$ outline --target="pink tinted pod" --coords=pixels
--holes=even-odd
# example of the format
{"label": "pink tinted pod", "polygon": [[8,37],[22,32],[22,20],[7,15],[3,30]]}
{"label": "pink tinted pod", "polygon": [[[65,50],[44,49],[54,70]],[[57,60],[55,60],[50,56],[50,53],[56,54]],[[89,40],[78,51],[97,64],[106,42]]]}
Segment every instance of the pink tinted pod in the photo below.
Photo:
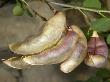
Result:
{"label": "pink tinted pod", "polygon": [[99,36],[96,31],[94,31],[92,36],[88,42],[88,47],[87,54],[88,54],[85,60],[85,64],[88,64],[86,65],[94,67],[98,68],[102,67],[106,64],[108,55],[108,48],[106,43],[103,38],[99,37]]}
{"label": "pink tinted pod", "polygon": [[66,32],[68,33],[57,43],[58,44],[53,47],[38,54],[34,54],[34,55],[27,56],[24,58],[23,59],[25,62],[31,65],[40,65],[51,64],[55,64],[63,62],[63,61],[69,57],[70,57],[71,54],[73,49],[74,49],[78,40],[78,36],[74,31],[73,33],[72,29],[70,29]]}
{"label": "pink tinted pod", "polygon": [[81,30],[76,26],[71,26],[73,30],[73,31],[77,33],[79,37],[79,39],[76,45],[75,49],[73,49],[72,55],[60,65],[61,72],[62,70],[64,73],[68,73],[72,71],[81,64],[81,61],[82,63],[87,54],[87,40],[85,36]]}

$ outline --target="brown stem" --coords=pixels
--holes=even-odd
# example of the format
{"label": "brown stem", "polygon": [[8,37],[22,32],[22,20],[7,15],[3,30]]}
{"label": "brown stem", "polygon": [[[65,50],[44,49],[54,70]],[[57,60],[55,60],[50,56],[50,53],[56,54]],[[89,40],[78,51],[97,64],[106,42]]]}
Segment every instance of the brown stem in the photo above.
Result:
{"label": "brown stem", "polygon": [[49,2],[47,0],[43,0],[49,7],[53,12],[55,15],[57,12],[55,8],[52,7],[54,6],[51,6]]}
{"label": "brown stem", "polygon": [[33,11],[35,15],[38,15],[43,21],[47,21],[47,19],[46,18],[42,16],[33,9],[25,0],[20,0]]}

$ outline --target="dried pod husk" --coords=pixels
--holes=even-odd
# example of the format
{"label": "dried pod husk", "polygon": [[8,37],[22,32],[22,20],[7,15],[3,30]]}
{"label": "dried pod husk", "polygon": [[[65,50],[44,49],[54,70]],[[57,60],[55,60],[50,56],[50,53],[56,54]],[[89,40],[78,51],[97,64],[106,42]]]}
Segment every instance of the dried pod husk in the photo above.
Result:
{"label": "dried pod husk", "polygon": [[108,48],[106,43],[103,38],[99,37],[99,36],[96,31],[94,31],[92,36],[88,42],[87,58],[86,56],[85,60],[85,64],[87,64],[89,66],[98,68],[102,67],[106,64],[108,55]]}
{"label": "dried pod husk", "polygon": [[72,55],[60,65],[61,72],[62,70],[64,73],[68,73],[72,71],[81,64],[81,61],[82,63],[87,54],[87,40],[85,36],[81,30],[76,26],[71,26],[73,30],[73,31],[77,33],[79,37],[79,39],[76,45],[75,49],[73,49]]}
{"label": "dried pod husk", "polygon": [[25,62],[31,65],[42,65],[51,64],[55,64],[60,63],[67,59],[71,55],[73,50],[75,47],[78,40],[78,36],[74,31],[73,33],[72,29],[70,29],[66,32],[68,33],[59,41],[57,45],[51,48],[40,53],[36,55],[36,54],[28,56],[27,56],[24,58],[23,59]]}
{"label": "dried pod husk", "polygon": [[27,54],[31,54],[38,53],[46,49],[51,47],[57,43],[61,38],[62,35],[65,30],[66,24],[66,18],[64,14],[65,13],[59,12],[57,14],[48,20],[44,26],[44,28],[41,34],[38,36],[31,37],[26,39],[22,42],[13,43],[9,45],[9,49],[10,48],[12,52],[19,54],[25,55]]}
{"label": "dried pod husk", "polygon": [[2,62],[9,66],[13,68],[19,69],[30,68],[32,66],[24,62],[22,58],[24,57],[13,57],[11,58],[10,58],[6,60],[5,60]]}

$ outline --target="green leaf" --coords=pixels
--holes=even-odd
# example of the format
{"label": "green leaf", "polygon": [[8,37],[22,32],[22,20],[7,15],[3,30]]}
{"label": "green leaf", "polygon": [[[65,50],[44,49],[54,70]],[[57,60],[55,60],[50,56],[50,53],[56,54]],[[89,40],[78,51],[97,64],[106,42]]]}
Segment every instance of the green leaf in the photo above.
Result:
{"label": "green leaf", "polygon": [[85,82],[100,82],[101,79],[97,78],[99,77],[94,76],[92,77],[91,77]]}
{"label": "green leaf", "polygon": [[90,28],[93,30],[97,31],[98,32],[105,32],[109,30],[110,30],[110,19],[108,18],[99,18],[101,19],[97,19],[96,21],[91,22]]}
{"label": "green leaf", "polygon": [[103,78],[101,79],[106,78],[110,76],[110,70],[104,69],[100,69],[96,72],[96,76],[101,78]]}
{"label": "green leaf", "polygon": [[20,5],[16,5],[13,9],[13,14],[16,16],[20,16],[24,14],[24,10],[23,9]]}
{"label": "green leaf", "polygon": [[85,0],[83,3],[84,8],[85,7],[92,8],[101,9],[101,4],[99,0]]}
{"label": "green leaf", "polygon": [[87,40],[88,39],[92,36],[93,32],[93,30],[88,30],[87,34],[86,35]]}
{"label": "green leaf", "polygon": [[109,45],[110,43],[110,34],[108,35],[106,40]]}

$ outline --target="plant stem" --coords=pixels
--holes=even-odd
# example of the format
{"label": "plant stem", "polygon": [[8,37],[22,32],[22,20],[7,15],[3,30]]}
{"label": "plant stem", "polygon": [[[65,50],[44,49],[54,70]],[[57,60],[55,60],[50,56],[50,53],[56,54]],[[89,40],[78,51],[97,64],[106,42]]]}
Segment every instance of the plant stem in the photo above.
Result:
{"label": "plant stem", "polygon": [[33,9],[32,8],[25,0],[20,0],[23,2],[36,14],[37,15],[44,21],[48,21],[47,20],[46,18],[42,16]]}
{"label": "plant stem", "polygon": [[60,3],[52,2],[49,1],[49,3],[57,5],[64,7],[68,7],[72,9],[75,9],[80,10],[78,9],[83,10],[90,11],[98,13],[110,13],[110,11],[104,10],[93,9],[82,7],[81,7],[70,5]]}
{"label": "plant stem", "polygon": [[56,10],[51,6],[47,0],[45,0],[43,1],[47,4],[54,14],[56,13]]}
{"label": "plant stem", "polygon": [[98,14],[105,18],[106,16],[100,12]]}
{"label": "plant stem", "polygon": [[90,22],[87,15],[80,9],[78,9],[83,15],[85,20],[88,26],[89,24],[90,26]]}

